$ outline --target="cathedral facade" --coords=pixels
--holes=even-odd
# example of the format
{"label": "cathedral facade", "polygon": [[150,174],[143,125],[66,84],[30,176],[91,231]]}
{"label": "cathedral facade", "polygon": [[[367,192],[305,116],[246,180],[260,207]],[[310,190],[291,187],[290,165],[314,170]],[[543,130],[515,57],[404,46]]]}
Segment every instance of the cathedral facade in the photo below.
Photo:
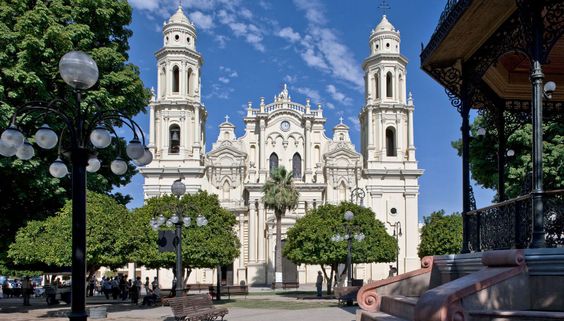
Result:
{"label": "cathedral facade", "polygon": [[[360,153],[351,141],[348,126],[341,121],[327,133],[323,107],[306,99],[305,103],[293,102],[286,86],[268,103],[263,97],[255,107],[249,101],[244,119],[244,134],[237,138],[234,125],[226,119],[219,127],[219,135],[206,153],[206,108],[201,101],[200,70],[203,61],[195,46],[197,35],[194,26],[180,8],[163,26],[163,46],[157,53],[158,86],[150,105],[150,148],[154,155],[154,162],[139,170],[145,178],[144,189],[145,198],[168,194],[173,181],[182,176],[189,192],[204,190],[218,195],[221,205],[237,216],[236,232],[241,242],[240,256],[230,266],[222,268],[222,276],[227,284],[269,284],[274,281],[275,239],[275,216],[261,202],[263,185],[269,177],[270,168],[281,165],[293,171],[295,186],[300,193],[299,205],[282,218],[282,239],[290,227],[310,209],[323,204],[334,204],[351,200],[373,209],[377,218],[387,226],[391,234],[394,226],[402,231],[398,233],[400,273],[420,267],[416,249],[419,242],[418,219],[418,178],[424,173],[416,165],[413,126],[413,100],[406,90],[406,58],[400,54],[400,34],[384,16],[369,38],[370,54],[362,64],[365,74],[365,104],[360,111],[361,136]],[[314,284],[319,266],[294,266],[290,263],[284,265],[285,280]],[[359,264],[354,266],[353,277],[366,280],[376,280],[388,276],[388,264]],[[189,283],[212,283],[213,271],[204,269],[192,272]],[[359,190],[364,197],[358,197]]]}

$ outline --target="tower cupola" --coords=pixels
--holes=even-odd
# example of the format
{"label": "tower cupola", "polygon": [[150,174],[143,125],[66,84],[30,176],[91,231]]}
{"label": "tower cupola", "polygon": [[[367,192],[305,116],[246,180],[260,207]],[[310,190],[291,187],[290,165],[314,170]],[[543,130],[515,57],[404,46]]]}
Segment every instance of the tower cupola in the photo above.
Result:
{"label": "tower cupola", "polygon": [[400,32],[390,23],[385,15],[383,15],[381,22],[373,29],[369,41],[371,55],[382,54],[390,54],[388,53],[399,54],[400,52]]}
{"label": "tower cupola", "polygon": [[169,18],[168,22],[165,22],[163,26],[164,46],[167,47],[177,47],[195,49],[196,32],[194,24],[190,21],[184,13],[181,6],[179,6],[177,12]]}

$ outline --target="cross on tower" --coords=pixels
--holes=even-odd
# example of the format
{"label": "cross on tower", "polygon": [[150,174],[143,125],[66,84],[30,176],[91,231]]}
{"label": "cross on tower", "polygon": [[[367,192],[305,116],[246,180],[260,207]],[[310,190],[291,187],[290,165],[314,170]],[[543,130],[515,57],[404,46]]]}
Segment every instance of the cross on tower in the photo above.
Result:
{"label": "cross on tower", "polygon": [[382,0],[381,5],[380,3],[379,7],[382,11],[383,15],[386,15],[386,10],[392,9],[391,8],[389,4],[388,4],[386,0]]}
{"label": "cross on tower", "polygon": [[229,118],[231,118],[227,115],[225,115],[225,122],[229,122]]}
{"label": "cross on tower", "polygon": [[340,120],[340,124],[343,124],[343,117],[342,116],[338,119]]}

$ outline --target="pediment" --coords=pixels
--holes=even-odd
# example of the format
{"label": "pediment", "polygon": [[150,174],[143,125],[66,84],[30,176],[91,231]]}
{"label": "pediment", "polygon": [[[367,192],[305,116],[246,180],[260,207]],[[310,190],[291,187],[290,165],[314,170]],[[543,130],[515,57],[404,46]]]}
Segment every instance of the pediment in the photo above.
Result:
{"label": "pediment", "polygon": [[238,148],[230,141],[224,141],[216,148],[209,152],[206,156],[209,159],[217,159],[230,158],[234,160],[239,160],[247,158],[247,154]]}
{"label": "pediment", "polygon": [[340,142],[333,145],[330,149],[324,156],[327,161],[334,161],[343,158],[353,160],[355,160],[351,163],[360,159],[361,155],[354,150],[353,145],[349,143]]}

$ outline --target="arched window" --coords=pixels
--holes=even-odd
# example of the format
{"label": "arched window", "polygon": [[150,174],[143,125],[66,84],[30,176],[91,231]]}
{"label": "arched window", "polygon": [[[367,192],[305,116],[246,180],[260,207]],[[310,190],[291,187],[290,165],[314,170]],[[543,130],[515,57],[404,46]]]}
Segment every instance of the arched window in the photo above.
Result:
{"label": "arched window", "polygon": [[302,174],[302,161],[301,157],[299,153],[295,153],[293,156],[292,161],[292,165],[293,177],[296,178],[301,178]]}
{"label": "arched window", "polygon": [[314,150],[314,159],[316,164],[321,162],[321,154],[319,145],[315,145]]}
{"label": "arched window", "polygon": [[222,188],[223,195],[222,195],[223,200],[229,200],[230,198],[230,185],[228,180],[225,180],[225,181]]}
{"label": "arched window", "polygon": [[278,157],[276,153],[272,153],[270,156],[269,163],[269,169],[271,174],[273,170],[278,167],[279,163],[279,161]]}
{"label": "arched window", "polygon": [[396,156],[396,148],[395,131],[393,127],[388,127],[386,130],[386,152],[387,156]]}
{"label": "arched window", "polygon": [[169,131],[169,137],[170,141],[169,148],[169,153],[172,154],[177,154],[179,153],[180,145],[180,127],[176,124],[174,124],[170,126]]}
{"label": "arched window", "polygon": [[186,90],[187,95],[191,95],[191,89],[192,73],[192,69],[189,69],[187,73],[187,77]]}
{"label": "arched window", "polygon": [[161,86],[160,91],[161,97],[165,96],[166,94],[166,80],[167,82],[166,74],[166,70],[163,66],[161,73],[161,77],[160,86]]}
{"label": "arched window", "polygon": [[172,89],[173,93],[178,93],[179,91],[179,70],[178,66],[174,66],[173,69],[173,74]]}
{"label": "arched window", "polygon": [[386,75],[386,97],[390,98],[393,97],[393,92],[392,73],[390,72],[389,71]]}
{"label": "arched window", "polygon": [[338,189],[339,193],[338,198],[339,202],[342,202],[347,201],[346,185],[345,185],[344,181],[342,181]]}
{"label": "arched window", "polygon": [[376,91],[375,95],[376,99],[379,99],[380,97],[380,77],[379,73],[376,73],[374,77],[375,77],[375,91]]}

